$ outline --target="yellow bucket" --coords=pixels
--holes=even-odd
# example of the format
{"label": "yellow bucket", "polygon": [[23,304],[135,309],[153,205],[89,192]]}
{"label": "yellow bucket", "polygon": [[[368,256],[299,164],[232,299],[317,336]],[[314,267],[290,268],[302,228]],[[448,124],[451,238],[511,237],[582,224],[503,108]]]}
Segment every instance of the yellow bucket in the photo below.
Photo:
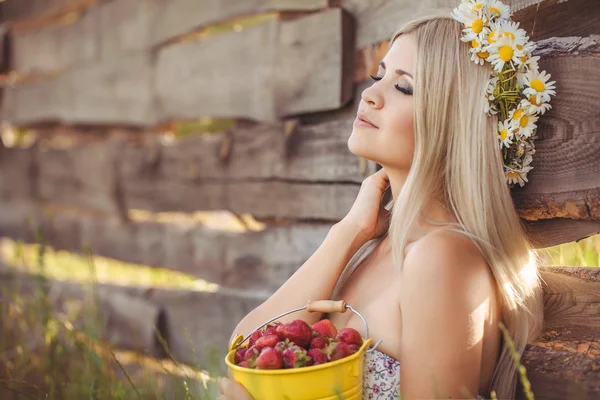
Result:
{"label": "yellow bucket", "polygon": [[[368,337],[368,327],[364,318],[356,311],[342,300],[338,301],[321,300],[313,302],[309,301],[307,305],[284,313],[266,322],[254,330],[245,338],[241,335],[236,335],[229,347],[229,351],[225,359],[226,364],[231,372],[232,378],[246,388],[255,400],[316,400],[361,399],[364,367],[364,356],[372,343],[372,339]],[[251,336],[253,332],[265,325],[283,316],[304,309],[313,312],[329,313],[334,312],[345,312],[347,308],[358,314],[365,324],[367,337],[356,353],[341,359],[323,364],[298,368],[271,370],[258,370],[237,366],[234,362],[235,353],[242,343]]]}

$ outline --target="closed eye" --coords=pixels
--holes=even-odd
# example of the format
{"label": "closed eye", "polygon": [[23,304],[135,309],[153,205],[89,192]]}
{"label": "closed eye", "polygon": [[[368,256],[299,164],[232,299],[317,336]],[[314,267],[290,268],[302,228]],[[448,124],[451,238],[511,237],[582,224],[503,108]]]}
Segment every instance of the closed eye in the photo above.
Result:
{"label": "closed eye", "polygon": [[[410,95],[414,94],[413,93],[411,89],[407,87],[407,88],[400,86],[397,84],[395,84],[394,87],[398,90],[405,94]],[[382,79],[382,77],[378,77],[370,75],[370,76],[373,80],[378,81]]]}

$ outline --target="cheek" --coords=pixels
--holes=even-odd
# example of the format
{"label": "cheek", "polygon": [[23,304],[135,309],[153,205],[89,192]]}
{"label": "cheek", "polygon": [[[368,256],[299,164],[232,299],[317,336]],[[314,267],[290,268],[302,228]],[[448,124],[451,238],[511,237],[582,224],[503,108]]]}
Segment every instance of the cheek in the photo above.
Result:
{"label": "cheek", "polygon": [[399,166],[406,167],[410,165],[414,149],[414,138],[413,115],[407,112],[394,116],[386,130],[385,135],[385,148],[394,153],[390,157],[390,162]]}

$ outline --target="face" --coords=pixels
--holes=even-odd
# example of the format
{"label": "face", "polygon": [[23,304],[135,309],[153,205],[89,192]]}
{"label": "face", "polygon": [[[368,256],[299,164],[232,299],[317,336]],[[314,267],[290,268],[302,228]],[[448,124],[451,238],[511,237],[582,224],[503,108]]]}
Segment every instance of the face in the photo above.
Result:
{"label": "face", "polygon": [[[351,152],[359,156],[378,163],[388,170],[408,170],[411,164],[414,146],[413,131],[413,102],[414,74],[416,54],[416,47],[410,34],[404,34],[397,38],[380,64],[373,84],[363,91],[352,133],[348,141],[348,147]],[[366,124],[360,118],[369,120],[373,125]]]}

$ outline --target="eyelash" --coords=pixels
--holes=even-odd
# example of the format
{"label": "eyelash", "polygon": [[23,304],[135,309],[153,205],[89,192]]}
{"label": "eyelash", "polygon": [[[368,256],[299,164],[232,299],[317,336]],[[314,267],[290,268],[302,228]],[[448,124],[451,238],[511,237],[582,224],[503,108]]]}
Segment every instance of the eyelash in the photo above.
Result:
{"label": "eyelash", "polygon": [[[403,93],[408,95],[412,95],[412,91],[411,91],[396,84],[395,83],[395,88]],[[382,79],[381,77],[378,77],[371,75],[370,76],[373,80],[378,81]]]}

